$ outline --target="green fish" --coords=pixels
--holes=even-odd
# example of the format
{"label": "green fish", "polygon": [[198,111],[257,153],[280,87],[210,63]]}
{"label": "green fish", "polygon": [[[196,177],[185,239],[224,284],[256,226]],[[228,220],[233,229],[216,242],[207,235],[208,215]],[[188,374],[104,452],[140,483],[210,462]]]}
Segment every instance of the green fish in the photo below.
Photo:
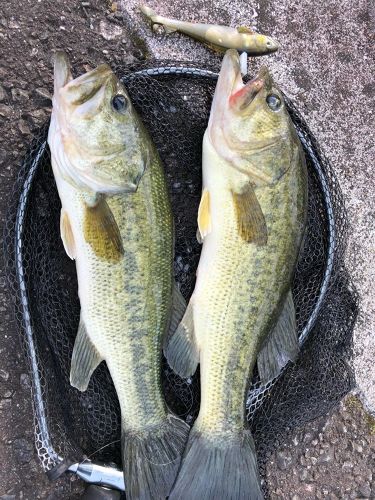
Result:
{"label": "green fish", "polygon": [[105,359],[119,399],[121,411],[123,465],[127,498],[147,500],[164,499],[169,493],[175,479],[188,435],[188,425],[168,411],[161,389],[161,360],[163,339],[170,323],[181,317],[185,308],[184,301],[173,280],[173,218],[162,164],[154,145],[136,112],[125,88],[107,65],[102,65],[76,79],[72,78],[67,57],[59,52],[55,59],[55,67],[53,109],[48,138],[54,175],[62,205],[61,216],[61,235],[67,254],[76,261],[81,317],[71,362],[71,384],[82,392],[86,389],[93,371]]}
{"label": "green fish", "polygon": [[268,54],[277,51],[279,47],[278,43],[270,37],[260,34],[245,26],[234,28],[222,25],[215,25],[198,23],[194,23],[177,20],[158,15],[149,6],[143,5],[141,8],[142,13],[150,19],[153,25],[162,25],[166,33],[180,32],[200,41],[217,51],[224,52],[228,49],[235,49],[241,52],[245,52],[252,56],[259,56]]}
{"label": "green fish", "polygon": [[181,323],[164,348],[168,362],[176,372],[185,377],[192,376],[200,362],[201,404],[199,414],[190,434],[180,471],[169,500],[195,499],[208,500],[250,499],[255,500],[263,498],[260,484],[254,443],[245,418],[245,403],[254,367],[257,361],[260,378],[264,383],[275,377],[289,360],[295,360],[299,352],[291,285],[304,231],[307,205],[307,174],[303,150],[286,108],[283,96],[273,81],[267,68],[263,67],[252,81],[243,85],[238,52],[230,49],[224,57],[203,142],[203,177],[202,196],[198,213],[198,236],[203,242],[195,289]]}

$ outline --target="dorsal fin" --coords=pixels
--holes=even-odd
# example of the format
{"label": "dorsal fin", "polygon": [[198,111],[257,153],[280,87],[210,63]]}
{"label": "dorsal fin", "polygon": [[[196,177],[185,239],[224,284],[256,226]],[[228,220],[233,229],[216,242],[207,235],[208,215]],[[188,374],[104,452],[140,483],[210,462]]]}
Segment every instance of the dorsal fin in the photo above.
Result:
{"label": "dorsal fin", "polygon": [[254,34],[255,32],[250,27],[244,26],[239,26],[241,27],[237,27],[237,29],[238,33],[247,34]]}

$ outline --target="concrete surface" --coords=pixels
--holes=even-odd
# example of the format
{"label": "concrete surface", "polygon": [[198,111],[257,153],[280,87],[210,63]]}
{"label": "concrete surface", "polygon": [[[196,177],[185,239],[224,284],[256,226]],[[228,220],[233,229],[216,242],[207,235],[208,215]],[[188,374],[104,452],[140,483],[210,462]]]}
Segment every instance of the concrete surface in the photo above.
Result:
{"label": "concrete surface", "polygon": [[[218,0],[214,2],[175,0],[173,4],[166,0],[151,0],[147,3],[160,15],[193,21],[224,23],[233,26],[249,25],[261,32],[275,37],[280,43],[280,51],[274,55],[250,60],[249,67],[250,75],[260,63],[269,65],[278,84],[294,101],[306,120],[324,152],[334,167],[344,194],[351,226],[346,261],[360,295],[360,313],[355,332],[355,370],[359,393],[366,407],[375,415],[375,295],[372,290],[375,279],[375,245],[374,216],[375,212],[374,129],[374,86],[373,82],[375,27],[375,3],[364,0],[325,1],[271,0],[256,2]],[[207,49],[184,35],[177,34],[154,36],[139,10],[138,0],[121,0],[120,4],[130,17],[128,23],[137,34],[145,39],[150,54],[158,58],[207,61],[218,58]]]}

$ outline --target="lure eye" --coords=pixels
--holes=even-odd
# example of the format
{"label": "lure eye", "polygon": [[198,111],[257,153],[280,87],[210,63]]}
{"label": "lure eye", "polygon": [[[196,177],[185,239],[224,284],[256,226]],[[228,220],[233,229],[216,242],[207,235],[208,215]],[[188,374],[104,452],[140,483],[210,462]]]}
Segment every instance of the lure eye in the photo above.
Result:
{"label": "lure eye", "polygon": [[126,97],[120,94],[113,96],[111,103],[114,110],[120,113],[124,114],[128,106],[128,101]]}
{"label": "lure eye", "polygon": [[272,111],[277,111],[281,108],[282,102],[279,96],[275,94],[271,94],[267,96],[266,101],[269,107]]}

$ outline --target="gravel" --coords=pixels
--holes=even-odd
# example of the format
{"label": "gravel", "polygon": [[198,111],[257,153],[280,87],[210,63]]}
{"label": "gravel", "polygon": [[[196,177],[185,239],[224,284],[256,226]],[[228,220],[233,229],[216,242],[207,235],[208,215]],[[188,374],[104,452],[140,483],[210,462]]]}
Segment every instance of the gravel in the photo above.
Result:
{"label": "gravel", "polygon": [[13,441],[13,450],[17,461],[21,466],[30,462],[33,456],[33,451],[34,447],[30,442],[23,438],[18,438]]}
{"label": "gravel", "polygon": [[347,500],[354,498],[375,498],[375,483],[373,479],[373,465],[375,461],[375,421],[365,411],[359,399],[351,394],[342,402],[337,410],[307,425],[302,429],[298,429],[287,437],[281,447],[274,453],[267,466],[267,481],[271,498],[299,498],[305,500],[320,498]]}
{"label": "gravel", "polygon": [[9,372],[5,371],[7,370],[1,369],[0,370],[0,377],[3,381],[7,381],[9,378]]}

